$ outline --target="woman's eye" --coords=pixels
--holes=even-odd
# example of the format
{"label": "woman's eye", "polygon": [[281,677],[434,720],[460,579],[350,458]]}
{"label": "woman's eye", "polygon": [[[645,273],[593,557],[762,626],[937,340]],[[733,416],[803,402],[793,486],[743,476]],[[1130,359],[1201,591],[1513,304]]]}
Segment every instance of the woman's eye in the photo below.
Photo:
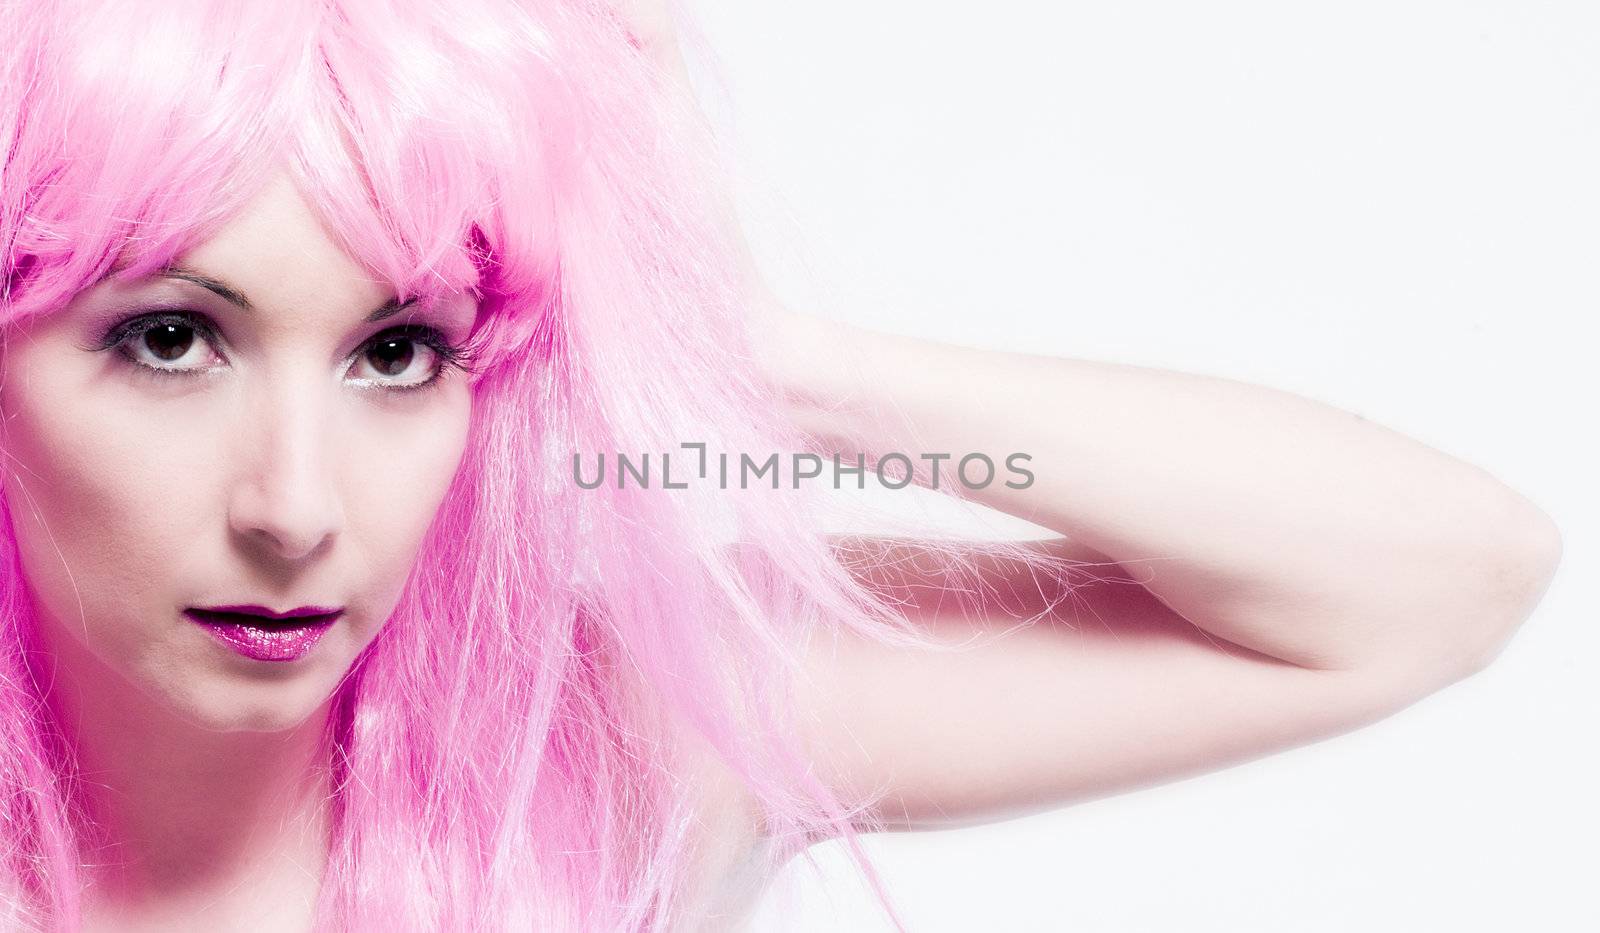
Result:
{"label": "woman's eye", "polygon": [[[221,344],[208,320],[189,312],[163,312],[125,320],[86,350],[114,349],[124,358],[142,369],[169,375],[198,375],[229,365],[218,349]],[[432,327],[412,325],[388,330],[367,341],[356,353],[346,375],[359,385],[398,390],[421,389],[433,384],[448,366],[470,369],[470,358],[464,348],[453,347]]]}
{"label": "woman's eye", "polygon": [[385,334],[373,339],[359,351],[351,371],[353,376],[362,383],[394,388],[419,388],[430,383],[437,378],[443,368],[444,356],[424,338],[402,334]]}
{"label": "woman's eye", "polygon": [[114,343],[121,353],[134,363],[152,369],[174,373],[199,373],[221,361],[208,331],[185,318],[168,316],[137,322]]}

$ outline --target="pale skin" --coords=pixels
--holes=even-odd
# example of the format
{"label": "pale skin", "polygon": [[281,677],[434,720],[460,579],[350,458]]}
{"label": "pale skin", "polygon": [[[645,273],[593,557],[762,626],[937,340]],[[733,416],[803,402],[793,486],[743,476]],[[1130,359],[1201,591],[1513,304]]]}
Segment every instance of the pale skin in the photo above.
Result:
{"label": "pale skin", "polygon": [[[464,452],[471,401],[465,373],[446,368],[434,387],[401,391],[439,368],[428,347],[414,346],[403,369],[381,372],[365,349],[396,324],[427,324],[459,344],[474,325],[475,304],[458,299],[404,311],[376,324],[365,319],[394,296],[333,243],[287,177],[280,175],[244,210],[179,264],[249,303],[246,309],[188,278],[164,275],[90,287],[62,309],[7,335],[0,388],[7,485],[28,583],[37,594],[43,636],[55,667],[50,695],[77,744],[103,837],[86,897],[87,929],[149,930],[305,929],[326,857],[328,780],[317,742],[338,680],[392,612],[410,564]],[[346,614],[309,656],[286,668],[241,658],[178,614],[186,606],[253,604],[279,609],[308,605],[344,606]],[[163,360],[135,338],[114,349],[90,350],[111,326],[171,306],[205,315],[219,330],[217,342],[191,332],[181,352]],[[179,376],[143,368],[151,365],[197,372]]]}
{"label": "pale skin", "polygon": [[[1141,584],[1096,583],[1031,626],[962,654],[929,655],[841,636],[810,657],[818,689],[802,697],[809,752],[844,798],[887,788],[875,811],[891,830],[916,830],[1002,819],[1220,767],[1361,726],[1483,667],[1531,611],[1559,562],[1561,538],[1542,511],[1482,471],[1349,413],[1264,387],[1106,363],[987,352],[874,333],[764,303],[756,311],[758,363],[823,450],[1030,452],[1036,483],[1022,491],[995,484],[974,497],[1060,534],[1042,546]],[[388,325],[362,321],[392,296],[332,243],[294,187],[281,179],[183,263],[247,297],[258,314],[244,314],[192,283],[150,280],[120,292],[96,291],[6,345],[0,403],[7,432],[6,477],[32,584],[39,590],[57,673],[55,698],[77,729],[106,833],[105,865],[89,898],[89,929],[305,929],[326,853],[325,779],[314,753],[328,692],[383,619],[462,453],[470,395],[458,372],[425,398],[384,397],[351,368],[352,354]],[[174,289],[231,328],[226,367],[202,390],[141,381],[78,344],[117,300],[150,302]],[[328,601],[351,607],[351,623],[293,678],[261,678],[170,615],[176,607],[250,594],[284,605]],[[1038,609],[1024,597],[986,617],[913,602],[909,616],[939,638],[958,642]],[[473,324],[471,304],[457,301],[411,314],[459,340]],[[917,541],[840,539],[844,550],[918,549]],[[884,575],[863,581],[891,593],[937,581]],[[151,507],[164,483],[185,496]],[[240,442],[264,430],[272,443]]]}
{"label": "pale skin", "polygon": [[[915,653],[846,635],[819,647],[811,660],[819,688],[805,699],[812,754],[848,800],[887,787],[874,811],[891,830],[938,828],[1006,818],[1211,770],[1340,733],[1384,717],[1488,664],[1538,602],[1561,559],[1561,537],[1548,515],[1486,472],[1351,413],[1275,389],[1228,380],[1103,362],[981,351],[870,331],[792,311],[765,295],[756,334],[762,368],[792,402],[791,413],[824,453],[944,452],[1029,453],[1036,482],[1022,491],[998,482],[970,494],[976,501],[1059,533],[1038,547],[1134,583],[1097,582],[1055,606],[1003,562],[987,566],[997,590],[1019,595],[987,616],[960,600],[911,599],[907,612],[921,627],[953,645],[1043,612],[1042,621],[960,654]],[[687,75],[662,0],[625,3],[647,50],[679,82]],[[864,581],[898,598],[937,591],[942,582],[913,570],[875,573]],[[848,556],[918,553],[919,542],[853,538],[837,542]]]}
{"label": "pale skin", "polygon": [[[892,830],[939,828],[1016,816],[1209,770],[1340,733],[1388,715],[1488,664],[1537,603],[1560,560],[1560,537],[1545,513],[1481,470],[1345,411],[1269,388],[1128,365],[965,349],[774,310],[764,333],[768,371],[791,392],[795,417],[830,451],[890,451],[1030,452],[1036,482],[1023,491],[995,482],[971,497],[1061,534],[1037,546],[1131,582],[1092,583],[1050,609],[1048,591],[994,563],[992,586],[1017,597],[984,618],[961,600],[913,600],[909,615],[951,644],[1043,611],[1042,621],[960,654],[928,654],[843,636],[814,657],[821,687],[806,703],[819,720],[811,748],[849,798],[881,784],[889,791],[876,809]],[[910,570],[874,573],[869,580],[893,595],[935,592],[941,581]],[[839,546],[868,555],[893,547],[914,556],[918,542],[854,538]]]}

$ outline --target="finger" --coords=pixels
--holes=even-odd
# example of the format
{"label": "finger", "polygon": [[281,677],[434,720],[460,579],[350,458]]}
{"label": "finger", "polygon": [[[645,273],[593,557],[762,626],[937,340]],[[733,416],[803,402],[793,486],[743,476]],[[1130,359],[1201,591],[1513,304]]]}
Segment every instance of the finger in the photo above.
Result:
{"label": "finger", "polygon": [[669,5],[669,0],[618,0],[620,14],[634,45],[659,66],[670,73],[681,76],[686,71],[677,37],[677,31]]}

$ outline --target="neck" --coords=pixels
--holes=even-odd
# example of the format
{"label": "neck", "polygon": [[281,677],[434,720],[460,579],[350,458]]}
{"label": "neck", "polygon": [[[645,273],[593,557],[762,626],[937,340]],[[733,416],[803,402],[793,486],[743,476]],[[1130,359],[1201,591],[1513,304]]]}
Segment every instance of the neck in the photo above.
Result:
{"label": "neck", "polygon": [[70,665],[59,665],[50,687],[50,702],[76,752],[89,825],[85,830],[91,901],[130,914],[186,913],[199,905],[217,913],[224,900],[245,910],[282,909],[286,900],[309,912],[327,856],[329,780],[321,737],[330,710],[327,702],[297,727],[279,732],[215,732],[194,725],[149,698],[85,654],[69,668],[96,673],[92,689],[64,674]]}

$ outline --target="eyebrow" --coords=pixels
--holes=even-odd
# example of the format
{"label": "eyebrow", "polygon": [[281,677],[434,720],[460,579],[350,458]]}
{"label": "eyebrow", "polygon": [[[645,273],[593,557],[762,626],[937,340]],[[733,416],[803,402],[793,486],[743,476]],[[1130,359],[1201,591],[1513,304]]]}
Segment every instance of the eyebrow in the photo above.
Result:
{"label": "eyebrow", "polygon": [[[219,280],[180,266],[174,265],[158,269],[154,276],[184,280],[203,287],[245,311],[253,311],[254,307],[247,297],[240,291]],[[393,316],[417,302],[417,296],[403,301],[393,298],[367,315],[364,323],[375,323]]]}

